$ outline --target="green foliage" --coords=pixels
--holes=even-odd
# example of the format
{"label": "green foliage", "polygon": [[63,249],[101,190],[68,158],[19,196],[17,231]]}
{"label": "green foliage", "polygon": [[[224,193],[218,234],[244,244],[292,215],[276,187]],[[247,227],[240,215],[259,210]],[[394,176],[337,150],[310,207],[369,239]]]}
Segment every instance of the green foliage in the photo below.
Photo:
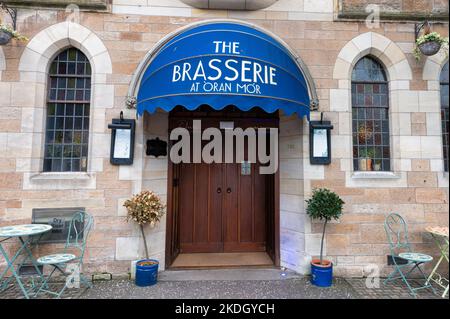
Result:
{"label": "green foliage", "polygon": [[22,35],[11,27],[11,26],[3,24],[2,25],[0,20],[0,30],[9,34],[14,38],[20,41],[24,41],[24,42],[28,41],[28,39],[27,37]]}
{"label": "green foliage", "polygon": [[325,220],[323,228],[321,243],[320,256],[320,264],[323,265],[323,247],[326,229],[327,222],[333,219],[337,220],[342,214],[343,206],[345,203],[338,195],[331,191],[327,189],[314,189],[313,194],[311,199],[306,200],[307,206],[306,210],[308,215],[313,219]]}
{"label": "green foliage", "polygon": [[373,148],[367,148],[365,149],[360,149],[359,154],[359,158],[368,158],[373,159],[375,157],[375,153]]}
{"label": "green foliage", "polygon": [[439,33],[435,32],[431,32],[423,35],[417,38],[415,47],[413,53],[418,62],[421,58],[421,53],[419,48],[419,44],[420,45],[427,42],[436,42],[440,44],[446,55],[448,55],[449,43],[449,38],[442,37]]}
{"label": "green foliage", "polygon": [[311,199],[306,200],[307,206],[306,212],[312,219],[316,219],[329,221],[333,219],[337,220],[342,214],[343,206],[345,203],[338,195],[331,191],[327,189],[314,189],[313,194]]}

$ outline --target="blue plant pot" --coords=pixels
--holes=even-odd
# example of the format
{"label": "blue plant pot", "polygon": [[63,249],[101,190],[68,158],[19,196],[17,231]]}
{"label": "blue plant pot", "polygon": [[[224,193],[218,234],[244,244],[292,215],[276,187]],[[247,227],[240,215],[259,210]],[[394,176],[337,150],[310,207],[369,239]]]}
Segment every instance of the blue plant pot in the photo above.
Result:
{"label": "blue plant pot", "polygon": [[333,277],[333,266],[331,262],[327,261],[324,261],[328,264],[324,265],[320,265],[320,261],[314,259],[311,263],[311,283],[316,286],[321,287],[329,287],[332,285]]}
{"label": "blue plant pot", "polygon": [[[135,284],[141,287],[145,287],[155,285],[157,282],[159,263],[157,260],[151,259],[142,259],[144,260],[139,260],[136,264]],[[151,265],[145,265],[146,261],[152,263]]]}

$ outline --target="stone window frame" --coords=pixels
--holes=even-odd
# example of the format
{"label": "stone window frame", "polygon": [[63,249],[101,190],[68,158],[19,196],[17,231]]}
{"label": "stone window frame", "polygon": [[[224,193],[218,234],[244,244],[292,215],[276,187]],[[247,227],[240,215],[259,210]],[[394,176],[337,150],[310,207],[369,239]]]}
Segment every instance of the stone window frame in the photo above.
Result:
{"label": "stone window frame", "polygon": [[[26,106],[27,116],[22,116],[22,127],[28,127],[31,147],[31,154],[21,159],[21,170],[24,174],[23,189],[96,189],[96,172],[103,172],[103,162],[105,158],[109,158],[109,133],[105,132],[105,117],[106,109],[114,107],[114,85],[108,83],[107,77],[112,73],[112,62],[107,49],[101,40],[94,32],[79,24],[70,21],[66,21],[48,27],[36,34],[28,43],[24,50],[19,63],[20,83],[32,90],[30,94],[34,94],[34,102]],[[96,147],[90,147],[88,153],[88,166],[86,172],[43,172],[43,164],[45,140],[45,116],[47,101],[47,88],[48,74],[51,63],[60,52],[70,47],[75,47],[85,54],[91,65],[92,70],[91,89],[91,102],[89,136],[89,145],[96,145]]]}
{"label": "stone window frame", "polygon": [[[441,108],[441,125],[443,140],[443,151],[444,169],[445,173],[449,171],[449,157],[448,150],[449,146],[448,139],[448,125],[449,120],[448,115],[448,107],[449,109],[448,100],[448,89],[449,85],[448,72],[449,64],[450,63],[446,62],[441,70],[440,82]],[[443,98],[443,94],[442,89],[443,85],[447,87],[447,104],[442,104]],[[447,73],[447,78],[443,80],[443,74]],[[447,109],[446,113],[443,109]],[[447,144],[445,144],[445,140],[447,140]],[[445,105],[446,107],[442,106]],[[447,128],[447,130],[444,129]]]}
{"label": "stone window frame", "polygon": [[[411,68],[405,55],[396,43],[384,36],[375,32],[366,32],[355,37],[344,46],[339,53],[333,71],[333,79],[337,80],[339,87],[330,90],[330,112],[339,112],[339,118],[346,122],[340,125],[339,134],[334,138],[344,148],[340,155],[341,170],[345,172],[346,180],[346,187],[407,187],[407,176],[402,159],[400,133],[399,129],[400,119],[399,113],[405,108],[400,102],[401,96],[408,93],[413,76]],[[384,66],[389,84],[390,118],[391,172],[379,172],[372,171],[368,172],[354,171],[352,162],[351,113],[351,73],[356,63],[366,55],[374,56]]]}
{"label": "stone window frame", "polygon": [[3,72],[6,68],[6,61],[3,51],[3,50],[0,46],[0,82],[2,79],[2,70]]}
{"label": "stone window frame", "polygon": [[[44,135],[45,141],[44,159],[43,172],[86,172],[88,163],[86,154],[91,146],[88,144],[89,140],[90,107],[91,79],[92,76],[90,63],[86,56],[79,50],[73,47],[69,47],[59,52],[55,59],[51,61],[51,65],[56,65],[54,72],[49,72],[49,78],[47,84],[47,101],[45,117],[45,131]],[[74,155],[74,151],[70,153],[69,157],[64,156],[66,145],[74,150],[77,146],[80,153],[78,157]],[[75,54],[73,74],[68,70],[70,55],[71,52]],[[49,136],[53,135],[56,137],[58,131],[63,134],[59,143]],[[54,150],[55,147],[61,147],[61,155],[55,157]],[[80,142],[75,142],[74,131],[78,131]],[[68,115],[67,111],[71,104],[74,106],[72,114]],[[49,114],[49,108],[52,104],[54,109],[54,114]],[[50,115],[53,120],[53,127],[48,126]],[[78,65],[83,65],[83,73],[79,74]],[[73,90],[69,89],[69,80],[73,80]],[[60,161],[59,167],[55,169],[54,165],[54,161]],[[66,69],[63,73],[59,69],[64,64]],[[73,98],[68,99],[68,93],[72,91]],[[63,53],[67,59],[60,63]],[[65,168],[64,162],[69,162],[69,169]],[[62,106],[62,116],[58,113]],[[81,116],[77,114],[77,110],[81,110]],[[80,127],[76,128],[77,119]],[[62,126],[58,130],[57,123]],[[86,117],[86,107],[89,110]],[[88,134],[86,141],[84,134]],[[45,167],[48,160],[49,167]],[[65,126],[69,123],[71,123],[70,127]],[[78,87],[81,80],[82,86]],[[81,97],[77,95],[81,91]],[[63,93],[63,97],[60,97],[60,93]],[[78,161],[78,165],[74,166]]]}
{"label": "stone window frame", "polygon": [[[427,57],[424,64],[422,76],[423,80],[427,82],[427,88],[430,94],[434,95],[434,98],[440,100],[440,79],[441,71],[444,65],[449,61],[449,57],[441,50],[435,55]],[[444,172],[444,167],[443,158],[432,161],[431,166],[432,171],[438,172],[438,187],[448,187],[449,183],[449,172]],[[442,136],[442,129],[439,114],[439,123],[436,123],[436,125],[439,129],[435,133],[440,136]],[[440,102],[439,105],[436,105],[436,110],[433,110],[437,113],[440,113]],[[439,146],[442,151],[443,147],[441,137],[439,140],[441,144]]]}

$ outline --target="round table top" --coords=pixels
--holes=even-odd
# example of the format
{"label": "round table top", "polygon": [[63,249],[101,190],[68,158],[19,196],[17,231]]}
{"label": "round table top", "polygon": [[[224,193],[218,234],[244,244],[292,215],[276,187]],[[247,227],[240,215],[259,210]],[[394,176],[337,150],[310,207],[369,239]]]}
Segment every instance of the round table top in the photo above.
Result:
{"label": "round table top", "polygon": [[449,227],[431,226],[429,227],[427,227],[426,230],[428,232],[436,235],[445,237],[449,237]]}
{"label": "round table top", "polygon": [[0,227],[0,237],[15,237],[28,236],[35,235],[50,231],[52,228],[52,226],[45,224],[26,224],[22,225],[14,225],[10,226]]}

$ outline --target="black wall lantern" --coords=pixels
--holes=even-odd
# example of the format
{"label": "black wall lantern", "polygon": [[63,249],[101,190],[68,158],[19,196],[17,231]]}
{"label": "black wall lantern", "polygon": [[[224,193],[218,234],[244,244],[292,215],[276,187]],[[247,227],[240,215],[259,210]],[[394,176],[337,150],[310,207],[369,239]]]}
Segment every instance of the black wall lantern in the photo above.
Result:
{"label": "black wall lantern", "polygon": [[111,124],[107,125],[109,129],[112,129],[111,140],[110,163],[114,165],[129,165],[133,164],[134,154],[135,125],[135,119],[123,119],[123,111],[120,114],[120,119],[113,119]]}
{"label": "black wall lantern", "polygon": [[313,165],[325,165],[331,163],[331,131],[333,128],[330,121],[323,121],[323,114],[322,112],[320,121],[310,121],[310,163]]}

